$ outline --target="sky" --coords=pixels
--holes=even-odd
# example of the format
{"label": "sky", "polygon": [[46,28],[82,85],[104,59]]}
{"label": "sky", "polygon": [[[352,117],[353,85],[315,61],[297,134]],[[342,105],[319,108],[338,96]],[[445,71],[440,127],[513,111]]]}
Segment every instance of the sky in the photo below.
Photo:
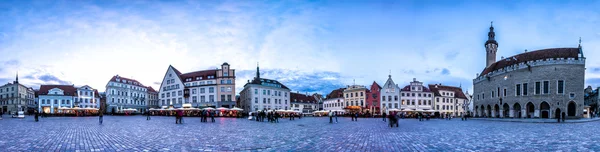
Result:
{"label": "sky", "polygon": [[485,67],[485,43],[492,20],[499,45],[497,59],[544,48],[577,47],[580,39],[586,59],[586,86],[600,86],[600,16],[600,1],[540,1],[536,0],[516,1],[451,1],[409,0],[395,1],[387,0],[353,1],[236,1],[73,1],[0,1],[0,83],[13,82],[18,71],[20,83],[36,88],[43,84],[73,84],[77,86],[88,85],[103,92],[110,78],[115,75],[136,79],[145,85],[158,88],[169,65],[173,66],[183,73],[216,68],[227,61],[236,72],[236,90],[241,91],[245,83],[254,77],[258,62],[261,70],[261,77],[280,80],[294,92],[327,94],[334,89],[354,84],[369,86],[374,82],[383,85],[390,74],[393,80],[402,87],[415,78],[425,84],[438,84],[460,86],[466,91],[472,92],[472,81]]}

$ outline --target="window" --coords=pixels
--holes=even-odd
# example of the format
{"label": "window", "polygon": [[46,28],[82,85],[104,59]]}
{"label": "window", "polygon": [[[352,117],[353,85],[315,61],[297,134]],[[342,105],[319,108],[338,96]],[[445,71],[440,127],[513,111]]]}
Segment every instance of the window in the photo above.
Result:
{"label": "window", "polygon": [[544,94],[548,94],[549,92],[549,81],[544,81],[543,84],[543,92]]}
{"label": "window", "polygon": [[200,96],[200,101],[202,102],[206,102],[205,96]]}
{"label": "window", "polygon": [[225,101],[232,101],[232,95],[227,95],[227,100]]}
{"label": "window", "polygon": [[495,96],[495,94],[493,90],[491,93],[491,97],[494,98]]}
{"label": "window", "polygon": [[523,83],[523,96],[529,95],[528,94],[528,83]]}
{"label": "window", "polygon": [[497,87],[497,92],[496,92],[498,97],[502,96],[500,94],[500,87]]}
{"label": "window", "polygon": [[214,87],[209,87],[209,93],[214,93]]}
{"label": "window", "polygon": [[221,100],[219,101],[225,101],[225,95],[221,95]]}
{"label": "window", "polygon": [[520,96],[521,94],[521,84],[517,84],[516,87],[516,96]]}
{"label": "window", "polygon": [[254,89],[254,94],[258,94],[258,89]]}
{"label": "window", "polygon": [[196,89],[192,89],[192,94],[196,94]]}
{"label": "window", "polygon": [[267,101],[268,104],[272,104],[271,103],[270,97]]}
{"label": "window", "polygon": [[557,88],[557,93],[562,94],[564,93],[564,81],[563,80],[559,80],[557,84],[558,85]]}
{"label": "window", "polygon": [[178,92],[179,97],[180,96],[184,93],[180,90]]}
{"label": "window", "polygon": [[220,90],[220,92],[225,92],[225,87],[221,87]]}
{"label": "window", "polygon": [[436,98],[436,102],[439,102],[439,98]]}
{"label": "window", "polygon": [[503,90],[503,96],[506,97],[507,95],[506,90],[507,92],[506,88],[504,89]]}
{"label": "window", "polygon": [[209,102],[214,102],[215,100],[214,99],[214,95],[210,95],[209,98]]}
{"label": "window", "polygon": [[394,96],[394,101],[398,101],[398,96]]}
{"label": "window", "polygon": [[263,104],[266,104],[266,98],[263,98]]}
{"label": "window", "polygon": [[535,82],[535,94],[537,95],[541,93],[541,83],[539,82]]}
{"label": "window", "polygon": [[200,93],[205,93],[205,88],[200,88]]}
{"label": "window", "polygon": [[196,96],[192,96],[192,102],[195,103],[197,102],[197,97]]}

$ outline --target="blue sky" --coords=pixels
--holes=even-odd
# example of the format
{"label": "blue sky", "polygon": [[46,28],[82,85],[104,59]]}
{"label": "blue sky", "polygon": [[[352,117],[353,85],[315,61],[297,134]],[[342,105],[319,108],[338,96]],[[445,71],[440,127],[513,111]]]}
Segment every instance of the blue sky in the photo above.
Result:
{"label": "blue sky", "polygon": [[256,63],[260,62],[263,77],[278,79],[290,87],[293,91],[327,93],[333,89],[352,84],[370,85],[374,81],[384,83],[390,71],[395,82],[406,86],[413,77],[428,84],[439,83],[456,86],[461,85],[467,90],[472,90],[472,80],[485,66],[485,50],[484,46],[491,21],[493,21],[499,46],[497,58],[510,56],[530,50],[559,47],[577,47],[579,37],[582,37],[582,45],[587,58],[586,85],[600,86],[600,61],[597,57],[600,46],[600,1],[387,1],[381,1],[0,1],[0,8],[0,71],[0,82],[5,83],[13,80],[18,70],[21,82],[36,88],[41,84],[64,84],[89,85],[103,91],[108,80],[115,74],[136,79],[145,84],[157,88],[169,64],[184,72],[215,68],[225,61],[238,71],[237,84],[238,92],[246,81],[254,76]]}

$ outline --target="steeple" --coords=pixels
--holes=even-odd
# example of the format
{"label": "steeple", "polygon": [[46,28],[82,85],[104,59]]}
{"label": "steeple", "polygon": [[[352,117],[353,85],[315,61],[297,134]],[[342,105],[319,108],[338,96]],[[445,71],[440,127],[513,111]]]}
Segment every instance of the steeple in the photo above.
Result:
{"label": "steeple", "polygon": [[490,23],[492,24],[489,29],[491,30],[488,33],[488,39],[485,44],[486,52],[486,67],[488,67],[494,63],[496,62],[496,55],[498,44],[496,40],[495,39],[495,34],[493,25],[493,21]]}
{"label": "steeple", "polygon": [[259,65],[258,61],[257,64],[256,78],[259,79],[260,79]]}
{"label": "steeple", "polygon": [[16,79],[15,83],[18,84],[19,83],[18,80],[18,70],[16,74]]}
{"label": "steeple", "polygon": [[584,57],[582,48],[581,43],[581,36],[579,39],[579,45],[578,46],[580,57]]}

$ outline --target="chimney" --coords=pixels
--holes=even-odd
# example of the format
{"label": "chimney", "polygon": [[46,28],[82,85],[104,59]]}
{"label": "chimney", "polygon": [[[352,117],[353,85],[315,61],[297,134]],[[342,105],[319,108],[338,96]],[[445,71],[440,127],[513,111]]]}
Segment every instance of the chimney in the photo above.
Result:
{"label": "chimney", "polygon": [[413,82],[416,82],[416,78],[413,78]]}

